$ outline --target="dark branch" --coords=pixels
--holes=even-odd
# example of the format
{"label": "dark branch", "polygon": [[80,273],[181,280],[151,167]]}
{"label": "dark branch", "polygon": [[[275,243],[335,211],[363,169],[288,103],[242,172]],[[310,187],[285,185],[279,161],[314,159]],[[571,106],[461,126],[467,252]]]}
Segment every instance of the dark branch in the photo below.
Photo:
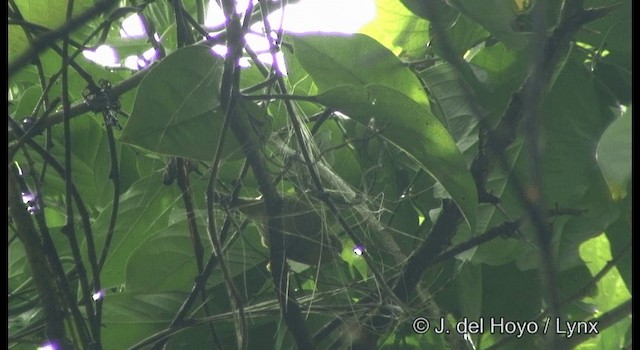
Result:
{"label": "dark branch", "polygon": [[28,263],[43,307],[47,337],[53,340],[63,341],[65,338],[64,315],[59,302],[52,287],[55,284],[52,276],[53,274],[48,267],[44,250],[37,231],[21,199],[20,193],[21,191],[15,178],[14,173],[10,170],[8,176],[9,183],[8,194],[8,203],[11,216],[16,226],[19,238],[23,242]]}

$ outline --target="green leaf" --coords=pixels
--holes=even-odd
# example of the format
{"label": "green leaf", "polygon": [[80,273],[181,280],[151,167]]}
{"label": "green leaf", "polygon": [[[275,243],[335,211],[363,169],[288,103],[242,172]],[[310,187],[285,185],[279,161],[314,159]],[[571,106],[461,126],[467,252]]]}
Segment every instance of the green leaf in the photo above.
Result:
{"label": "green leaf", "polygon": [[[102,273],[102,282],[105,287],[120,286],[125,282],[125,274],[127,262],[135,250],[150,236],[166,228],[169,220],[169,215],[179,198],[176,187],[163,186],[160,175],[156,175],[140,180],[132,185],[129,191],[121,196],[117,222],[114,234]],[[98,254],[102,250],[111,214],[111,204],[102,211],[96,220],[94,227],[94,233]],[[85,246],[82,251],[87,251]]]}
{"label": "green leaf", "polygon": [[529,40],[529,34],[515,31],[512,25],[518,16],[517,10],[516,1],[510,0],[490,0],[486,1],[464,0],[447,1],[461,12],[476,21],[495,37],[511,49],[521,49],[525,48]]}
{"label": "green leaf", "polygon": [[458,13],[458,17],[456,18],[455,25],[445,27],[446,33],[456,53],[460,55],[465,55],[468,50],[473,50],[475,46],[480,43],[485,44],[490,35],[485,29],[476,22],[465,15]]}
{"label": "green leaf", "polygon": [[359,32],[369,36],[388,48],[396,54],[417,59],[424,58],[429,40],[429,22],[424,19],[417,16],[404,6],[400,0],[375,0],[376,4],[377,12],[375,19],[363,27]]}
{"label": "green leaf", "polygon": [[631,68],[625,67],[618,62],[625,58],[624,54],[611,53],[607,56],[599,60],[593,65],[593,61],[588,62],[594,69],[595,76],[599,93],[605,98],[609,96],[610,100],[608,104],[615,107],[619,105],[627,105],[632,103],[632,73]]}
{"label": "green leaf", "polygon": [[595,48],[608,51],[612,54],[619,55],[619,63],[626,72],[631,72],[632,56],[631,58],[632,44],[632,0],[593,0],[585,3],[585,8],[594,7],[615,6],[610,14],[588,24],[589,30],[581,30],[576,33],[576,41],[586,43]]}
{"label": "green leaf", "polygon": [[[540,290],[541,289],[538,275],[538,271],[522,271],[513,264],[507,264],[502,266],[494,266],[485,265],[482,269],[482,282],[481,282],[483,305],[482,310],[482,316],[487,317],[503,318],[506,320],[533,320],[539,312],[541,307]],[[506,304],[505,300],[510,300]]]}
{"label": "green leaf", "polygon": [[8,285],[12,291],[30,278],[29,270],[27,266],[27,261],[24,249],[24,246],[19,239],[15,239],[12,243],[8,245],[8,249],[7,251],[8,255],[7,259],[8,263],[7,269],[8,273]]}
{"label": "green leaf", "polygon": [[[139,86],[131,115],[123,131],[121,138],[123,142],[138,146],[148,150],[164,154],[206,161],[212,161],[221,135],[224,118],[224,113],[220,107],[219,98],[219,87],[223,61],[213,55],[209,47],[203,46],[191,46],[179,50],[168,56],[150,71]],[[257,118],[262,112],[258,106],[248,101],[241,101],[234,113],[248,113]],[[233,136],[229,134],[224,145],[224,155],[229,156],[241,149]]]}
{"label": "green leaf", "polygon": [[[181,209],[178,214],[183,216],[181,221],[149,237],[133,252],[128,260],[126,272],[126,282],[127,290],[148,293],[153,293],[180,290],[185,291],[191,289],[197,277],[197,266],[192,242],[189,236],[188,222],[184,218],[185,212]],[[243,236],[245,241],[237,240],[227,253],[225,258],[233,277],[266,261],[265,256],[247,247],[262,247],[259,233],[248,234],[248,228]],[[205,226],[198,226],[205,252],[211,252],[211,247],[206,236],[207,232]],[[208,285],[213,286],[224,282],[221,275],[213,275],[208,280]]]}
{"label": "green leaf", "polygon": [[[445,281],[440,281],[438,277],[434,277],[434,283],[443,283],[442,291],[436,294],[435,296],[439,306],[455,316],[460,318],[465,317],[476,320],[482,315],[482,304],[483,296],[482,292],[483,288],[482,283],[483,276],[482,269],[482,265],[462,263],[454,261],[451,261],[442,268],[447,268],[451,279],[440,278]],[[441,276],[446,275],[441,272]]]}
{"label": "green leaf", "polygon": [[436,102],[443,115],[448,130],[456,140],[458,148],[463,152],[467,150],[477,142],[477,138],[476,127],[478,122],[470,102],[474,97],[470,95],[464,87],[467,83],[459,77],[455,69],[449,63],[442,63],[429,68],[420,74],[424,81],[430,93],[430,95]]}
{"label": "green leaf", "polygon": [[[607,187],[598,167],[595,156],[598,141],[604,129],[611,123],[611,111],[600,104],[601,100],[594,87],[594,82],[580,61],[569,58],[542,107],[540,118],[541,133],[540,172],[543,176],[541,192],[545,201],[545,208],[571,208],[589,211],[581,216],[558,216],[550,219],[554,230],[554,245],[563,268],[568,267],[578,258],[576,245],[594,235],[594,229],[604,229],[617,215],[607,195]],[[513,190],[513,174],[525,180],[530,178],[532,161],[523,142],[524,134],[507,150],[513,168],[506,174],[501,171],[494,171],[489,175],[487,187],[493,194],[501,197],[501,204],[509,217],[518,217],[522,215],[521,203]],[[494,240],[478,247],[474,261],[481,256],[483,262],[498,263],[504,260],[493,260],[513,248],[510,256],[518,261],[518,266],[523,269],[538,267],[539,256],[536,250],[511,240]],[[487,227],[492,227],[504,221],[504,215],[494,211]],[[531,226],[527,225],[519,230],[527,236],[535,234]],[[478,223],[485,221],[479,216]]]}
{"label": "green leaf", "polygon": [[544,129],[544,147],[542,151],[541,170],[545,177],[543,191],[547,196],[548,205],[553,205],[557,202],[562,206],[584,206],[583,195],[587,192],[587,188],[595,188],[595,181],[602,181],[598,169],[594,153],[603,130],[609,125],[613,116],[610,111],[599,104],[600,99],[589,76],[589,72],[585,69],[575,60],[571,59],[565,65],[544,104],[541,113],[541,124]]}
{"label": "green leaf", "polygon": [[609,188],[613,199],[618,200],[624,198],[627,194],[627,188],[631,175],[631,148],[632,144],[631,121],[631,106],[629,106],[605,131],[600,139],[596,153],[597,162]]}
{"label": "green leaf", "polygon": [[177,292],[158,294],[126,293],[107,295],[103,313],[103,347],[110,349],[126,349],[168,326],[177,311],[187,296],[187,292]]}
{"label": "green leaf", "polygon": [[616,266],[629,291],[632,291],[633,276],[631,246],[633,233],[632,228],[632,207],[631,209],[632,196],[628,196],[623,200],[616,203],[623,214],[613,223],[607,227],[605,232],[611,248],[611,254],[617,259]]}
{"label": "green leaf", "polygon": [[[470,63],[476,72],[478,79],[492,92],[486,96],[482,96],[483,100],[478,101],[484,105],[502,110],[506,105],[507,99],[511,97],[511,93],[520,86],[526,77],[528,72],[528,57],[524,51],[516,51],[510,50],[507,46],[502,43],[498,43],[491,46],[485,47],[473,56]],[[499,91],[499,98],[492,96]],[[489,99],[486,103],[484,99]]]}
{"label": "green leaf", "polygon": [[12,25],[8,27],[8,38],[9,58],[9,62],[12,62],[14,60],[27,50],[29,43],[25,33],[21,28],[16,25]]}
{"label": "green leaf", "polygon": [[[365,126],[369,125],[373,117],[378,127],[384,126],[383,136],[418,161],[420,165],[442,184],[459,206],[470,228],[474,226],[477,195],[474,182],[459,151],[449,133],[428,110],[428,101],[422,85],[416,76],[390,51],[374,40],[361,33],[349,36],[327,36],[301,35],[293,37],[295,55],[301,64],[313,78],[321,93],[318,97],[320,103],[344,112]],[[425,128],[415,127],[425,122],[422,117],[426,118]]]}
{"label": "green leaf", "polygon": [[[26,21],[44,26],[50,29],[54,29],[57,27],[62,25],[66,20],[66,14],[68,5],[68,1],[52,0],[17,0],[16,3],[23,17]],[[74,17],[93,4],[91,0],[80,0],[73,3],[73,15]]]}
{"label": "green leaf", "polygon": [[429,6],[424,2],[417,0],[401,0],[402,4],[408,9],[418,16],[431,21],[437,21],[442,22],[445,27],[452,25],[455,21],[457,16],[456,11],[443,1],[442,0],[434,1]]}
{"label": "green leaf", "polygon": [[362,178],[362,169],[358,162],[357,156],[352,148],[345,146],[349,140],[340,129],[340,127],[337,122],[328,122],[323,124],[321,129],[314,137],[323,156],[335,172],[348,183],[356,187],[360,185]]}
{"label": "green leaf", "polygon": [[[98,208],[103,208],[113,200],[113,186],[109,177],[111,164],[106,132],[91,115],[86,114],[81,117],[70,120],[71,140],[72,178],[84,201],[89,210],[94,210]],[[45,180],[48,184],[48,190],[46,195],[53,199],[65,193],[64,179],[60,177],[58,173],[51,171],[45,174]],[[59,145],[62,147],[53,147],[50,152],[57,159],[59,163],[64,164],[64,134],[63,125],[59,124],[51,128],[52,139],[55,145]],[[120,188],[124,193],[124,185]],[[57,209],[64,211],[62,206]],[[116,149],[121,147],[116,143]],[[123,169],[123,174],[128,171]],[[119,157],[119,162],[123,160]]]}
{"label": "green leaf", "polygon": [[355,34],[350,36],[324,35],[297,35],[292,37],[294,45],[294,51],[297,58],[306,71],[312,76],[321,93],[342,85],[351,85],[359,87],[363,87],[369,84],[377,84],[394,90],[412,99],[422,106],[428,106],[428,100],[424,90],[418,78],[388,49],[373,39],[363,34]]}
{"label": "green leaf", "polygon": [[[475,21],[471,19],[443,0],[430,1],[428,2],[421,0],[400,0],[405,6],[418,16],[428,20],[430,24],[430,30],[433,31],[432,25],[438,25],[444,32],[447,38],[448,43],[456,54],[464,55],[466,51],[479,43],[481,39],[485,39],[489,37],[489,33],[485,30]],[[421,43],[438,54],[442,52],[442,41],[435,35]]]}
{"label": "green leaf", "polygon": [[[595,296],[586,298],[585,301],[596,305],[599,313],[604,313],[627,301],[631,296],[624,283],[617,269],[613,267],[597,284],[599,293]],[[601,235],[583,243],[580,247],[580,255],[585,262],[591,273],[594,276],[599,273],[612,258],[609,242],[605,234]],[[605,329],[599,336],[586,342],[593,347],[584,347],[589,348],[611,349],[620,348],[624,345],[624,336],[630,325],[630,316]]]}
{"label": "green leaf", "polygon": [[388,87],[375,84],[371,84],[364,87],[346,86],[337,87],[317,96],[318,102],[344,113],[354,120],[379,132],[381,136],[402,150],[413,159],[426,171],[443,185],[460,209],[468,225],[473,231],[477,206],[477,194],[475,184],[463,158],[452,137],[440,122],[426,109],[405,95]]}
{"label": "green leaf", "polygon": [[196,262],[192,244],[189,238],[186,222],[181,225],[174,225],[166,230],[175,233],[170,235],[158,233],[150,237],[133,252],[127,263],[126,278],[127,291],[150,293],[180,290],[185,291],[191,287],[197,275]]}
{"label": "green leaf", "polygon": [[620,215],[620,210],[610,199],[606,184],[597,175],[596,171],[594,171],[597,180],[593,181],[593,186],[589,188],[580,200],[579,205],[580,209],[586,211],[582,215],[570,216],[561,220],[556,219],[555,221],[562,230],[560,231],[563,239],[559,244],[558,257],[556,261],[559,272],[575,265],[583,265],[582,261],[578,255],[578,248],[582,242],[595,236],[608,229],[608,227],[618,219]]}
{"label": "green leaf", "polygon": [[20,123],[24,117],[30,117],[34,111],[34,107],[36,106],[37,102],[42,95],[42,90],[37,86],[32,86],[24,90],[17,103],[14,115],[16,117],[16,121]]}
{"label": "green leaf", "polygon": [[[17,0],[16,4],[20,13],[25,21],[31,23],[46,27],[50,29],[54,29],[60,26],[66,21],[67,1],[53,0]],[[10,44],[8,45],[10,62],[24,52],[29,46],[29,42],[23,29],[18,25],[11,25],[8,29],[8,39]],[[90,0],[74,1],[73,16],[77,15],[93,4]]]}

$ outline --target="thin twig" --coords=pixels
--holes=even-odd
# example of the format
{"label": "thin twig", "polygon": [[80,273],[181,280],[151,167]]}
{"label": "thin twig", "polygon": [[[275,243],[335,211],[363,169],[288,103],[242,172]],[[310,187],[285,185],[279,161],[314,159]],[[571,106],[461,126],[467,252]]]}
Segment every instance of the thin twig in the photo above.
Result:
{"label": "thin twig", "polygon": [[[82,297],[93,336],[93,341],[88,335],[84,335],[83,342],[83,346],[87,347],[95,341],[99,342],[99,330],[99,325],[96,318],[94,307],[88,284],[86,271],[84,267],[77,243],[74,224],[73,195],[73,186],[71,160],[72,156],[70,119],[68,117],[70,106],[68,76],[69,59],[68,54],[69,44],[67,34],[69,33],[64,33],[62,46],[62,62],[61,75],[62,101],[63,113],[67,116],[63,118],[64,140],[64,167],[66,171],[65,182],[66,221],[62,231],[67,237],[70,243],[82,289]],[[73,1],[69,1],[66,11],[67,23],[70,23],[71,16],[73,8]],[[75,322],[84,322],[81,318]]]}
{"label": "thin twig", "polygon": [[[232,111],[238,106],[234,96],[239,87],[239,77],[238,62],[241,56],[244,45],[244,36],[239,16],[236,12],[236,4],[230,1],[222,1],[226,22],[227,46],[229,53],[224,63],[220,89],[220,103],[224,108],[225,114],[220,138],[218,142],[207,187],[206,194],[209,236],[220,266],[234,313],[234,318],[236,325],[236,335],[238,349],[246,349],[248,345],[248,329],[246,317],[244,310],[244,303],[236,287],[223,254],[223,248],[217,228],[214,210],[214,185],[217,180],[218,173],[222,156],[222,151],[227,132],[229,126],[239,119],[239,114],[231,117]],[[252,11],[251,1],[247,13]],[[234,134],[238,135],[234,129]]]}

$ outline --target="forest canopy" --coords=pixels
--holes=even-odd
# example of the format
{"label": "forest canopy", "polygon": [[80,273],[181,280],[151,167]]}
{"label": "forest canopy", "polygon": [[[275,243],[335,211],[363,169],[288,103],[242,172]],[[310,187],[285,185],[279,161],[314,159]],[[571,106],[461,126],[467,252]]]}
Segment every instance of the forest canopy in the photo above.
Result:
{"label": "forest canopy", "polygon": [[[8,337],[10,349],[541,349],[631,349],[631,0],[445,0],[297,1],[169,0],[10,0],[8,6]],[[304,17],[303,6],[315,6],[310,17]]]}

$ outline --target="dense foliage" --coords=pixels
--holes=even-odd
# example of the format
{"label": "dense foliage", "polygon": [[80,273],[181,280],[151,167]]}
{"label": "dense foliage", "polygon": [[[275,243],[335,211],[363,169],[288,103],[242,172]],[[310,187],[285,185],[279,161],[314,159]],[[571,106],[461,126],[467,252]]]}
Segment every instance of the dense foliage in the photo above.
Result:
{"label": "dense foliage", "polygon": [[[631,347],[631,0],[487,0],[376,0],[376,17],[356,34],[290,33],[265,16],[291,4],[262,0],[249,5],[220,0],[226,23],[216,28],[203,28],[207,1],[97,1],[9,0],[8,267],[9,349],[29,349],[53,342],[66,349],[226,349],[337,348],[440,349],[619,349]],[[106,68],[85,58],[82,53],[106,43],[122,58]],[[141,38],[120,36],[123,20],[137,13],[145,29]],[[138,67],[125,68],[123,56],[138,55]],[[262,48],[250,44],[249,37],[262,38]],[[225,48],[225,55],[214,54],[210,47]],[[155,49],[153,57],[141,57],[150,47]]]}

